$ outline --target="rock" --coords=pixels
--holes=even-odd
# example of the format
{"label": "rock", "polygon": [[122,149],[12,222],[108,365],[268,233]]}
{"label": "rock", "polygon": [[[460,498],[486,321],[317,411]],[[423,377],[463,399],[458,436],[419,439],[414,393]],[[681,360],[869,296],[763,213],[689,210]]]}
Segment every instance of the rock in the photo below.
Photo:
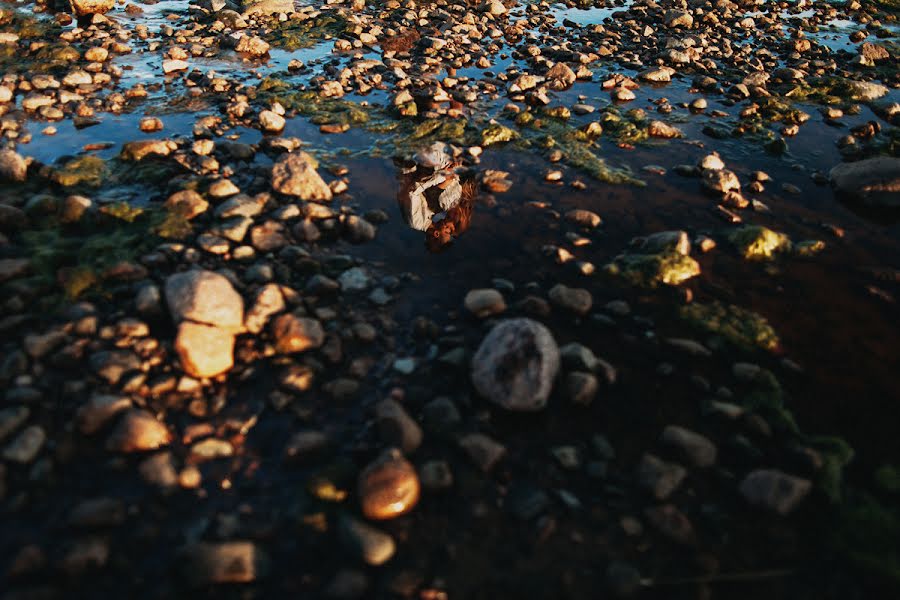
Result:
{"label": "rock", "polygon": [[490,14],[496,16],[506,15],[507,9],[500,0],[487,0],[481,4],[480,9],[481,12]]}
{"label": "rock", "polygon": [[7,182],[24,182],[27,177],[28,164],[24,158],[13,150],[3,148],[0,152],[0,181]]}
{"label": "rock", "polygon": [[271,133],[279,133],[286,127],[286,121],[284,117],[270,110],[262,110],[259,115],[259,120],[261,128],[265,131]]}
{"label": "rock", "polygon": [[599,385],[597,377],[591,373],[574,371],[566,375],[564,387],[565,396],[571,403],[584,406],[589,406],[593,401],[598,389]]}
{"label": "rock", "polygon": [[847,97],[852,100],[866,102],[876,100],[888,94],[889,88],[881,84],[873,82],[869,82],[846,80]]}
{"label": "rock", "polygon": [[96,528],[117,526],[124,522],[126,515],[124,502],[119,498],[101,497],[82,501],[70,512],[68,520],[70,526],[78,528]]}
{"label": "rock", "polygon": [[683,137],[683,133],[677,128],[662,121],[654,120],[648,126],[648,136],[666,139],[671,139]]}
{"label": "rock", "polygon": [[31,270],[31,260],[22,258],[24,259],[0,259],[0,283],[26,275]]}
{"label": "rock", "polygon": [[355,215],[348,215],[342,221],[344,229],[344,234],[351,243],[358,244],[369,242],[376,237],[377,229],[372,223]]}
{"label": "rock", "polygon": [[211,378],[228,371],[233,365],[233,354],[235,339],[234,334],[227,330],[203,324],[186,321],[180,324],[175,342],[175,349],[180,359],[182,367],[188,375],[198,378]]}
{"label": "rock", "polygon": [[102,428],[116,415],[130,408],[132,404],[128,397],[105,394],[94,394],[88,401],[79,408],[76,414],[76,420],[79,430],[86,435],[94,434]]}
{"label": "rock", "polygon": [[392,399],[386,399],[375,405],[375,416],[381,438],[388,444],[399,447],[404,453],[409,454],[415,451],[422,444],[423,434],[417,422],[411,417],[400,403]]}
{"label": "rock", "polygon": [[452,472],[450,466],[446,461],[438,460],[424,462],[418,471],[421,485],[427,492],[437,492],[446,490],[452,487],[454,481]]}
{"label": "rock", "polygon": [[558,62],[549,69],[545,76],[549,82],[552,89],[559,91],[567,89],[573,85],[576,81],[577,77],[574,71],[569,66],[562,62]]}
{"label": "rock", "polygon": [[709,467],[716,463],[717,448],[708,438],[679,426],[668,426],[664,429],[661,439],[663,443],[677,448],[683,456],[687,458],[692,465],[703,468]]}
{"label": "rock", "polygon": [[602,222],[601,217],[595,213],[591,211],[583,209],[573,209],[565,213],[565,219],[571,223],[579,226],[593,229],[599,226]]}
{"label": "rock", "polygon": [[192,190],[185,190],[176,192],[169,196],[165,203],[167,208],[175,208],[188,220],[192,219],[204,213],[208,208],[209,204],[200,194]]}
{"label": "rock", "polygon": [[190,64],[184,60],[176,59],[164,59],[162,65],[163,73],[167,75],[182,71],[186,71],[190,68]]}
{"label": "rock", "polygon": [[884,156],[880,156],[850,163],[842,163],[831,169],[829,177],[832,185],[837,193],[872,206],[895,208],[900,207],[900,158]]}
{"label": "rock", "polygon": [[662,534],[669,539],[677,543],[684,545],[693,545],[696,541],[696,537],[694,529],[689,519],[673,505],[668,504],[660,506],[646,509],[644,513],[648,521],[652,525]]}
{"label": "rock", "polygon": [[69,0],[70,7],[73,13],[78,17],[83,17],[95,14],[103,14],[111,10],[115,5],[115,0]]}
{"label": "rock", "polygon": [[725,194],[730,191],[734,191],[739,192],[741,188],[737,175],[731,171],[723,168],[715,169],[706,168],[703,172],[703,184],[705,188],[713,192],[721,194]]}
{"label": "rock", "polygon": [[160,452],[149,457],[140,463],[138,470],[143,480],[147,483],[165,491],[173,489],[178,483],[178,475],[170,452]]}
{"label": "rock", "polygon": [[560,364],[559,350],[549,330],[541,324],[530,319],[523,318],[502,321],[492,329],[482,342],[472,361],[472,381],[477,391],[486,399],[508,410],[517,411],[534,411],[543,409],[546,405]]}
{"label": "rock", "polygon": [[362,267],[354,267],[343,272],[338,278],[338,282],[342,291],[349,292],[360,292],[364,291],[370,287],[371,281],[367,272]]}
{"label": "rock", "polygon": [[112,350],[110,351],[103,351],[92,354],[89,360],[92,370],[109,383],[114,385],[118,383],[124,374],[129,372],[140,370],[142,364],[140,360],[133,352],[126,350]]}
{"label": "rock", "polygon": [[483,318],[501,313],[506,310],[506,304],[501,293],[494,289],[475,289],[468,292],[464,300],[464,305],[467,310],[475,316],[479,318]]}
{"label": "rock", "polygon": [[469,457],[474,464],[484,473],[490,472],[502,458],[504,458],[507,452],[505,447],[484,434],[477,433],[473,433],[464,436],[459,439],[459,445]]}
{"label": "rock", "polygon": [[781,515],[786,515],[793,511],[811,490],[812,485],[809,480],[796,477],[774,469],[760,469],[752,472],[742,481],[739,488],[742,495],[751,505],[775,512]]}
{"label": "rock", "polygon": [[274,190],[282,194],[301,198],[303,200],[328,201],[332,200],[332,191],[316,170],[318,166],[317,161],[306,152],[298,151],[284,155],[272,168],[272,186]]}
{"label": "rock", "polygon": [[27,427],[8,444],[2,451],[2,458],[8,461],[20,464],[30,464],[36,458],[46,441],[46,434],[42,427],[35,425]]}
{"label": "rock", "polygon": [[627,563],[617,561],[610,564],[607,569],[606,578],[607,585],[609,589],[616,598],[625,598],[636,596],[641,589],[642,585],[642,579],[639,571],[633,566]]}
{"label": "rock", "polygon": [[257,291],[252,307],[246,312],[244,326],[247,331],[254,334],[258,334],[263,330],[271,316],[283,311],[286,307],[283,295],[279,285],[275,284],[267,284]]}
{"label": "rock", "polygon": [[638,483],[653,494],[655,498],[661,500],[665,499],[675,491],[684,479],[687,473],[685,469],[679,465],[666,462],[651,454],[644,454],[638,468],[637,475]]}
{"label": "rock", "polygon": [[193,543],[181,549],[178,554],[178,567],[190,587],[197,588],[212,584],[235,583],[249,583],[264,577],[268,569],[268,560],[265,554],[253,541],[230,541],[221,543],[201,542]]}
{"label": "rock", "polygon": [[556,284],[549,292],[549,298],[552,304],[559,308],[576,314],[582,316],[589,312],[592,306],[593,299],[591,294],[588,290],[581,288],[571,288],[561,284]]}
{"label": "rock", "polygon": [[286,354],[301,352],[311,349],[319,348],[324,343],[325,337],[324,331],[319,321],[311,318],[299,317],[290,313],[278,316],[272,323],[271,330],[276,349],[279,353]]}
{"label": "rock", "polygon": [[242,0],[242,16],[265,15],[270,15],[278,13],[291,14],[295,11],[294,0]]}
{"label": "rock", "polygon": [[131,409],[122,416],[105,444],[108,450],[116,452],[139,452],[158,449],[169,444],[171,440],[171,435],[163,423],[159,421],[151,414],[143,410]]}
{"label": "rock", "polygon": [[363,513],[367,518],[375,520],[385,520],[395,518],[409,512],[418,502],[420,490],[418,477],[414,468],[397,449],[389,449],[363,470],[359,477],[358,486],[359,498]]}
{"label": "rock", "polygon": [[693,24],[693,18],[690,12],[682,10],[667,10],[664,16],[664,22],[667,27],[679,27],[690,28]]}
{"label": "rock", "polygon": [[228,279],[214,272],[202,270],[193,270],[175,274],[166,279],[165,294],[173,319],[177,323],[187,320],[232,332],[238,332],[243,324],[243,299],[235,290]]}
{"label": "rock", "polygon": [[7,437],[25,423],[30,415],[30,408],[23,406],[12,406],[0,410],[0,442],[4,441]]}
{"label": "rock", "polygon": [[300,462],[321,454],[324,450],[330,446],[331,442],[327,435],[318,431],[302,431],[293,434],[286,444],[284,451],[284,455],[285,461],[292,462]]}
{"label": "rock", "polygon": [[268,54],[270,47],[268,43],[262,39],[256,36],[243,35],[238,42],[235,48],[237,52],[249,55],[253,57],[261,57]]}
{"label": "rock", "polygon": [[354,555],[370,566],[379,566],[387,562],[394,555],[396,548],[393,538],[389,535],[363,522],[348,516],[342,516],[338,523],[338,536],[344,546]]}
{"label": "rock", "polygon": [[173,142],[169,140],[138,140],[138,141],[126,142],[123,146],[120,156],[123,160],[139,162],[150,156],[167,157],[177,149],[177,145]]}

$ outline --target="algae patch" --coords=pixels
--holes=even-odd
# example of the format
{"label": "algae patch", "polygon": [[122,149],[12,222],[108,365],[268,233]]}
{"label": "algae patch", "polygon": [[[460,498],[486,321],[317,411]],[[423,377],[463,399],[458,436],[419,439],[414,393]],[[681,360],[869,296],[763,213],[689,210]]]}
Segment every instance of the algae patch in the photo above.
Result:
{"label": "algae patch", "polygon": [[737,346],[747,349],[761,349],[772,352],[779,349],[780,341],[775,331],[769,324],[765,318],[755,312],[732,305],[724,305],[718,302],[707,303],[692,303],[679,308],[679,316],[696,327],[714,335],[719,336]]}

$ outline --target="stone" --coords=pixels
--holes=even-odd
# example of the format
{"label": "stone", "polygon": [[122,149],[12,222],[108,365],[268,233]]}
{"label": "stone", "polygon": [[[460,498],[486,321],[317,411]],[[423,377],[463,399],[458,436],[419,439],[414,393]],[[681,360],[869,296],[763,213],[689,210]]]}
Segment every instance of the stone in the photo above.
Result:
{"label": "stone", "polygon": [[809,480],[796,477],[774,469],[761,469],[750,472],[741,483],[739,487],[740,493],[751,505],[775,512],[781,515],[786,515],[793,511],[810,492],[812,485]]}
{"label": "stone", "polygon": [[695,531],[689,519],[673,505],[669,504],[646,509],[644,513],[649,523],[655,527],[662,535],[675,542],[684,545],[693,545],[696,541]]}
{"label": "stone", "polygon": [[283,311],[286,307],[283,294],[279,285],[275,284],[266,284],[256,292],[253,303],[250,309],[246,312],[244,326],[247,331],[254,334],[260,333],[265,327],[270,317],[278,313]]}
{"label": "stone", "polygon": [[380,566],[392,558],[396,550],[395,542],[391,536],[363,522],[348,516],[342,516],[338,523],[338,537],[346,549],[369,566]]}
{"label": "stone", "polygon": [[638,467],[637,474],[638,483],[653,494],[658,500],[663,500],[670,496],[680,485],[687,474],[686,470],[678,464],[666,462],[651,454],[644,454]]}
{"label": "stone", "polygon": [[359,498],[363,513],[367,518],[375,520],[386,520],[398,517],[412,510],[418,501],[420,492],[418,476],[413,466],[406,460],[398,449],[393,448],[386,451],[360,473],[358,484]]}
{"label": "stone", "polygon": [[183,190],[174,193],[167,198],[165,205],[168,208],[178,210],[183,217],[189,220],[194,218],[204,213],[208,208],[209,204],[200,194],[192,190]]}
{"label": "stone", "polygon": [[284,457],[286,462],[300,462],[320,454],[330,446],[331,442],[327,435],[319,431],[302,431],[294,434],[289,438],[284,450]]}
{"label": "stone", "polygon": [[330,201],[333,195],[331,189],[317,172],[318,162],[306,152],[299,151],[289,153],[282,157],[272,168],[272,188],[279,193],[290,196],[298,197],[303,200],[324,201]]}
{"label": "stone", "polygon": [[130,408],[132,404],[128,397],[105,394],[95,394],[77,410],[76,419],[79,431],[86,435],[94,434],[104,427],[114,416]]}
{"label": "stone", "polygon": [[193,270],[175,274],[166,279],[165,296],[174,321],[178,323],[187,320],[233,332],[239,331],[243,324],[243,299],[234,289],[230,281],[222,275],[207,270]]}
{"label": "stone", "polygon": [[24,259],[0,259],[0,283],[26,275],[31,270],[31,260],[22,258]]}
{"label": "stone", "polygon": [[261,128],[265,131],[271,133],[279,133],[286,127],[286,121],[284,117],[270,110],[262,110],[259,115],[259,120]]}
{"label": "stone", "polygon": [[494,289],[474,289],[467,293],[464,300],[464,307],[475,316],[479,318],[484,318],[504,312],[506,309],[506,304],[501,293]]}
{"label": "stone", "polygon": [[236,51],[254,57],[261,57],[268,54],[270,46],[266,41],[256,36],[242,35],[236,46]]}
{"label": "stone", "polygon": [[26,428],[14,438],[2,451],[2,458],[8,461],[20,464],[30,464],[36,458],[46,441],[46,434],[43,428],[37,425],[33,425]]}
{"label": "stone", "polygon": [[28,164],[24,158],[13,150],[9,149],[2,149],[0,152],[0,181],[17,183],[26,181]]}
{"label": "stone", "polygon": [[495,404],[512,411],[536,411],[545,408],[560,364],[560,353],[553,336],[545,326],[531,319],[521,318],[502,321],[492,329],[482,342],[472,360],[472,381],[479,394]]}
{"label": "stone", "polygon": [[656,120],[652,120],[648,126],[648,136],[653,137],[667,139],[671,139],[683,137],[684,134],[677,128],[662,121]]}
{"label": "stone", "polygon": [[459,445],[468,456],[473,463],[484,473],[488,473],[495,467],[498,462],[506,456],[507,451],[505,447],[489,437],[483,434],[477,433],[472,433],[464,436],[459,439]]}
{"label": "stone", "polygon": [[128,453],[155,450],[167,445],[171,442],[172,437],[165,425],[156,419],[153,415],[146,411],[138,409],[129,409],[120,419],[116,425],[106,443],[106,447],[109,451]]}
{"label": "stone", "polygon": [[868,205],[893,208],[900,207],[900,158],[885,156],[880,156],[850,163],[842,163],[831,169],[829,176],[831,183],[837,194]]}
{"label": "stone", "polygon": [[141,361],[133,352],[126,350],[112,350],[108,351],[102,351],[92,354],[89,359],[90,365],[93,371],[109,383],[114,385],[118,383],[123,375],[130,372],[140,370],[142,365]]}
{"label": "stone", "polygon": [[685,428],[677,426],[667,426],[662,433],[661,440],[665,444],[675,447],[692,465],[702,468],[710,467],[715,464],[717,456],[717,448],[708,438]]}
{"label": "stone", "polygon": [[440,460],[431,460],[422,464],[418,471],[420,481],[422,488],[429,492],[438,492],[446,490],[452,487],[454,482],[453,474],[450,465],[446,461]]}
{"label": "stone", "polygon": [[351,243],[358,244],[369,242],[375,238],[377,233],[377,227],[366,220],[354,215],[348,215],[342,221],[345,236]]}
{"label": "stone", "polygon": [[775,254],[791,251],[792,245],[790,239],[783,233],[776,232],[763,226],[749,225],[740,228],[730,233],[728,238],[736,247],[745,260],[759,261],[771,260]]}
{"label": "stone", "polygon": [[254,542],[246,541],[214,542],[197,542],[182,548],[178,553],[178,567],[190,587],[197,588],[213,584],[238,583],[250,583],[266,575],[268,567],[268,560],[264,552]]}
{"label": "stone", "polygon": [[97,528],[117,526],[124,522],[126,515],[124,502],[120,499],[109,497],[101,497],[82,501],[74,507],[68,518],[69,525],[78,528]]}
{"label": "stone", "polygon": [[584,209],[573,209],[566,212],[564,216],[567,221],[578,226],[592,229],[598,227],[602,222],[602,218],[594,212]]}
{"label": "stone", "polygon": [[115,0],[69,0],[70,7],[73,13],[78,17],[83,17],[96,14],[103,14],[113,9],[115,5]]}
{"label": "stone", "polygon": [[0,410],[0,442],[4,441],[12,433],[25,423],[30,415],[30,408],[23,406],[11,406]]}
{"label": "stone", "polygon": [[667,10],[664,15],[664,22],[666,26],[671,28],[676,27],[690,28],[693,24],[693,17],[690,12],[683,10]]}
{"label": "stone", "polygon": [[567,374],[565,379],[564,388],[565,395],[569,402],[583,406],[589,406],[593,401],[596,395],[599,385],[597,377],[591,373],[574,371]]}
{"label": "stone", "polygon": [[207,378],[214,377],[230,370],[233,365],[233,354],[235,339],[234,334],[227,330],[199,323],[184,321],[179,326],[174,346],[186,374],[198,378]]}
{"label": "stone", "polygon": [[276,350],[282,354],[291,354],[321,347],[325,339],[325,334],[321,324],[318,320],[304,317],[299,317],[290,313],[278,316],[273,322],[270,327]]}
{"label": "stone", "polygon": [[388,444],[399,447],[404,453],[409,454],[415,451],[422,444],[423,434],[421,428],[400,403],[390,398],[380,401],[375,407],[375,414],[377,426],[381,437]]}
{"label": "stone", "polygon": [[571,288],[562,284],[557,284],[550,290],[548,295],[552,304],[559,308],[576,314],[580,316],[586,315],[590,310],[592,306],[593,300],[591,293],[587,290],[582,288]]}
{"label": "stone", "polygon": [[730,191],[734,191],[739,192],[741,188],[737,175],[733,172],[723,168],[717,169],[707,169],[703,171],[703,184],[706,189],[723,195]]}

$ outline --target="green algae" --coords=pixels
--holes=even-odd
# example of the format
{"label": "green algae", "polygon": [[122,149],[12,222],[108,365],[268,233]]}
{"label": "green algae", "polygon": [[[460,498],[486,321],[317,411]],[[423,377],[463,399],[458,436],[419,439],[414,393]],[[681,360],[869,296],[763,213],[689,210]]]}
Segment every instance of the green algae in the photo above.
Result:
{"label": "green algae", "polygon": [[762,226],[750,225],[740,228],[730,233],[728,239],[738,250],[744,259],[754,261],[763,261],[773,259],[775,254],[790,251],[792,246],[789,238],[785,235]]}
{"label": "green algae", "polygon": [[805,240],[793,245],[793,250],[794,254],[801,257],[811,257],[817,255],[826,249],[826,242],[819,240]]}
{"label": "green algae", "polygon": [[633,145],[645,142],[649,139],[648,127],[649,123],[644,112],[638,109],[632,109],[623,114],[617,109],[613,107],[607,107],[603,112],[600,118],[600,123],[606,136],[612,138],[616,143]]}
{"label": "green algae", "polygon": [[884,504],[871,494],[865,493],[855,493],[835,515],[834,525],[828,529],[828,540],[831,547],[868,575],[867,579],[873,583],[872,578],[877,577],[900,593],[900,546],[896,543],[900,536],[900,511],[895,503],[888,505]]}
{"label": "green algae", "polygon": [[485,128],[482,132],[481,141],[481,145],[485,147],[501,143],[505,143],[519,138],[519,132],[499,123],[492,123]]}
{"label": "green algae", "polygon": [[707,304],[695,302],[679,308],[680,317],[699,329],[720,337],[737,346],[748,350],[759,349],[771,352],[779,349],[780,341],[775,331],[764,317],[752,311],[733,305],[725,305],[715,301]]}
{"label": "green algae", "polygon": [[323,40],[339,35],[347,29],[348,23],[343,17],[333,14],[325,14],[303,21],[289,20],[282,23],[276,20],[272,20],[273,27],[261,37],[273,47],[291,51],[312,47]]}
{"label": "green algae", "polygon": [[653,254],[645,254],[629,253],[618,256],[613,263],[606,265],[605,270],[609,274],[621,277],[633,285],[655,288],[662,284],[675,286],[691,278],[700,274],[700,266],[691,256],[672,251]]}
{"label": "green algae", "polygon": [[63,166],[52,171],[50,179],[56,183],[65,187],[71,187],[82,185],[93,187],[99,187],[110,173],[104,160],[95,156],[87,155],[70,160]]}

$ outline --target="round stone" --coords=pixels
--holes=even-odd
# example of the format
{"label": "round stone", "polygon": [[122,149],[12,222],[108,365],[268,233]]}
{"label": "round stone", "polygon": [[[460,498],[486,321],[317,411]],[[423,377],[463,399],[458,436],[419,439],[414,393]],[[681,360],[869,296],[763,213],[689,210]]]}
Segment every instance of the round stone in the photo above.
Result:
{"label": "round stone", "polygon": [[367,518],[378,520],[392,519],[408,512],[415,506],[419,498],[420,488],[418,477],[414,468],[403,456],[399,450],[393,448],[386,451],[377,459],[363,470],[359,477],[358,490],[363,512]]}

